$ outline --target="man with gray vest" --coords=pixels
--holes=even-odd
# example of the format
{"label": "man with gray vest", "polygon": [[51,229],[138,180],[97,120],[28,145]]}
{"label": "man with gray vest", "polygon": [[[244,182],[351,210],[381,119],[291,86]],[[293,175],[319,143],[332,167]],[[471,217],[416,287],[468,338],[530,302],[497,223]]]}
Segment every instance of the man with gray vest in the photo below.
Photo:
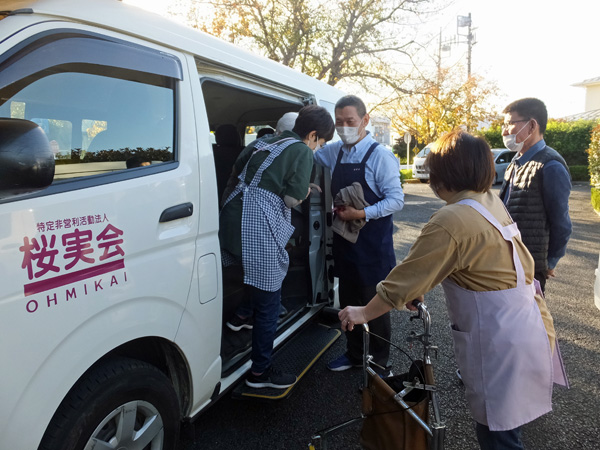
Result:
{"label": "man with gray vest", "polygon": [[555,276],[555,268],[560,258],[565,255],[566,248],[572,229],[568,208],[568,203],[571,187],[570,173],[564,158],[555,150],[547,146],[543,138],[548,118],[545,103],[534,98],[524,98],[511,103],[502,111],[505,115],[501,131],[506,148],[518,152],[507,169],[500,192],[500,196],[520,231],[523,241],[535,260],[535,276],[544,292],[547,279]]}

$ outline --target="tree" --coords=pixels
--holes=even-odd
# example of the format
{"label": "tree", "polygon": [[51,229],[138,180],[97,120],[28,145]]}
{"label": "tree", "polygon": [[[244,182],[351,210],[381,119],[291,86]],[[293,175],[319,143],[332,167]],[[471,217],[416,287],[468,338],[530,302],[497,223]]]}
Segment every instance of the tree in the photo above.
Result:
{"label": "tree", "polygon": [[439,76],[427,78],[423,76],[415,82],[411,90],[413,95],[405,95],[397,92],[380,106],[379,110],[392,119],[392,128],[401,133],[408,131],[422,144],[430,143],[448,131],[461,126],[469,130],[476,129],[480,122],[492,121],[497,115],[488,100],[497,95],[498,89],[495,84],[486,82],[479,76],[473,75],[465,81],[460,81],[464,75],[458,67],[451,69],[440,69]]}
{"label": "tree", "polygon": [[[406,76],[399,76],[397,71],[390,70],[391,62],[402,58],[409,62],[414,43],[406,22],[420,14],[435,0],[214,0],[207,2],[196,0],[180,0],[178,7],[186,12],[189,24],[216,36],[258,51],[272,59],[299,70],[331,85],[335,85],[342,80],[362,81],[372,78],[401,91],[406,91],[402,86],[406,80]],[[207,4],[214,14],[207,14]],[[183,4],[189,5],[182,9]]]}

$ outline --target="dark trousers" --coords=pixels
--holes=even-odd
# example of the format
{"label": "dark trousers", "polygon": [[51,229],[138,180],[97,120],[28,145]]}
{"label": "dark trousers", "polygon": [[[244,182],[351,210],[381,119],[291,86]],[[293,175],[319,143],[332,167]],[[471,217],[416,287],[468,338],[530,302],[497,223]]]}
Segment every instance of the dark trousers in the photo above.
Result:
{"label": "dark trousers", "polygon": [[[362,286],[354,283],[348,280],[340,279],[339,284],[339,290],[340,304],[342,308],[349,306],[364,306],[376,295],[376,285],[370,286]],[[362,326],[356,326],[353,331],[348,331],[345,333],[347,341],[347,356],[353,364],[361,364],[363,356],[363,330]],[[386,368],[388,364],[390,345],[377,337],[370,335],[369,353],[373,356],[373,363]],[[380,317],[369,322],[368,324],[371,332],[380,336],[389,341],[391,338],[391,325],[390,314],[386,313]]]}
{"label": "dark trousers", "polygon": [[546,280],[547,272],[548,271],[542,271],[538,272],[535,272],[534,277],[539,281],[541,288],[542,292],[545,293],[545,287],[547,279]]}
{"label": "dark trousers", "polygon": [[251,302],[253,313],[252,346],[252,350],[251,354],[252,364],[251,371],[257,374],[260,374],[270,367],[274,340],[277,329],[281,295],[281,289],[274,292],[264,291],[253,286],[249,285],[245,285],[247,295]]}
{"label": "dark trousers", "polygon": [[488,427],[479,423],[476,423],[476,431],[477,437],[481,450],[523,450],[524,448],[521,439],[521,428],[519,427],[511,430],[501,431],[490,431]]}

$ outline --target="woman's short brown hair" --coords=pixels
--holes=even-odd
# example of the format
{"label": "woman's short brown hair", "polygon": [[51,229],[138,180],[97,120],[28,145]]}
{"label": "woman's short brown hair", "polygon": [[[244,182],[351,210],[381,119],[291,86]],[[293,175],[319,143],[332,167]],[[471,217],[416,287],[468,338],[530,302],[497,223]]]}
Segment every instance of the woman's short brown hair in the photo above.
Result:
{"label": "woman's short brown hair", "polygon": [[463,130],[455,130],[438,139],[433,145],[426,159],[425,164],[429,171],[430,183],[433,190],[444,189],[457,192],[465,190],[471,190],[477,192],[487,192],[490,188],[494,179],[495,171],[492,153],[488,144],[483,138],[473,136]]}

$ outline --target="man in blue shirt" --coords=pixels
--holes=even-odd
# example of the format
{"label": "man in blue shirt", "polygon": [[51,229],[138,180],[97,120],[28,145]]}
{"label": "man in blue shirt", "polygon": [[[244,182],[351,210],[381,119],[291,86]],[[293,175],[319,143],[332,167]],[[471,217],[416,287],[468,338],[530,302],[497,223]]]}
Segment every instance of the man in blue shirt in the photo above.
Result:
{"label": "man in blue shirt", "polygon": [[[342,140],[325,146],[315,153],[315,162],[329,169],[332,175],[331,192],[334,198],[340,190],[356,182],[360,183],[368,206],[363,209],[356,209],[350,206],[336,208],[335,215],[345,221],[365,218],[366,224],[360,231],[356,242],[352,243],[335,233],[333,243],[334,273],[339,279],[339,293],[341,307],[352,306],[364,306],[375,296],[377,283],[385,278],[396,262],[393,244],[393,213],[402,209],[404,204],[404,196],[400,182],[399,163],[394,154],[375,141],[366,129],[369,119],[365,106],[360,98],[351,95],[340,98],[335,107],[336,131]],[[346,331],[347,349],[345,353],[328,364],[329,370],[340,371],[362,365],[363,345],[361,330]],[[372,336],[369,352],[380,373],[388,372],[389,343]],[[371,331],[389,341],[391,334],[390,318],[389,313],[368,323]]]}
{"label": "man in blue shirt", "polygon": [[543,102],[534,98],[524,98],[511,103],[502,111],[505,115],[502,133],[505,147],[518,152],[506,171],[500,195],[513,219],[518,225],[523,241],[535,260],[535,276],[544,292],[547,279],[556,276],[555,268],[560,258],[564,256],[572,228],[568,210],[568,200],[571,188],[570,174],[566,162],[558,152],[547,146],[543,138],[547,122],[547,111]]}

